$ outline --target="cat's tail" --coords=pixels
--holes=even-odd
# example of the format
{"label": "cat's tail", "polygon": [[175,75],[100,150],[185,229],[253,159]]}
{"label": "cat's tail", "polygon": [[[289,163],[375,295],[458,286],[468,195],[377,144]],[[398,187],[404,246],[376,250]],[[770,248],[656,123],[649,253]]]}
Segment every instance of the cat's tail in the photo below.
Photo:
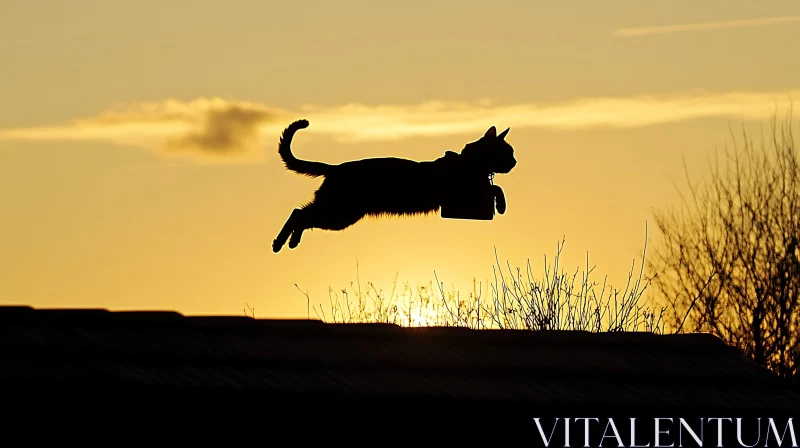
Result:
{"label": "cat's tail", "polygon": [[297,130],[307,128],[309,124],[308,120],[302,119],[290,124],[283,132],[280,138],[278,152],[282,159],[287,169],[309,177],[317,177],[325,175],[332,166],[321,162],[301,160],[295,157],[291,150],[291,144],[293,136]]}

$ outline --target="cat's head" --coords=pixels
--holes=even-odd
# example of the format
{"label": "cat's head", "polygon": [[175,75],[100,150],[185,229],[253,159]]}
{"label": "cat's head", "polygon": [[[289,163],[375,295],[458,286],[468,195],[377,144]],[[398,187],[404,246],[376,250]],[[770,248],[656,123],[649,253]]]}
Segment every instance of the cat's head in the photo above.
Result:
{"label": "cat's head", "polygon": [[482,171],[486,171],[487,175],[493,173],[498,173],[505,174],[510,172],[515,166],[517,162],[514,156],[514,148],[504,140],[510,129],[507,129],[498,135],[494,126],[491,126],[481,139],[467,144],[461,152],[461,155],[465,158],[477,169]]}

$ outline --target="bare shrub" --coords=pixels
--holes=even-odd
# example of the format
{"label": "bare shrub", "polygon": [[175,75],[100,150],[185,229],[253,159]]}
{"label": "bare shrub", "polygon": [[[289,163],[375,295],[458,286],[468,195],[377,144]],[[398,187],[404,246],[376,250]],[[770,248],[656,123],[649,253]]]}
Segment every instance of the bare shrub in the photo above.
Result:
{"label": "bare shrub", "polygon": [[578,268],[571,274],[560,268],[559,261],[564,245],[563,239],[550,266],[545,258],[544,276],[537,279],[529,259],[524,269],[511,267],[509,262],[503,269],[495,252],[495,263],[492,268],[494,280],[488,285],[486,298],[481,283],[474,280],[472,291],[464,295],[452,287],[448,292],[434,271],[435,282],[412,287],[406,282],[398,289],[397,274],[389,291],[377,288],[369,281],[362,290],[360,278],[348,288],[336,290],[329,288],[328,306],[312,305],[309,295],[301,290],[307,301],[309,317],[312,311],[321,320],[340,323],[373,322],[391,323],[406,326],[454,326],[478,329],[577,330],[596,332],[631,331],[663,332],[662,316],[665,309],[656,310],[642,304],[642,297],[651,280],[643,278],[644,250],[638,276],[634,277],[636,262],[633,263],[626,287],[621,290],[608,286],[605,277],[602,284],[590,279],[595,267],[589,267],[588,256],[585,269]]}
{"label": "bare shrub", "polygon": [[757,147],[743,129],[743,140],[731,150],[725,147],[723,166],[717,153],[711,165],[711,178],[694,186],[686,173],[691,188],[688,197],[683,195],[680,208],[656,212],[656,221],[664,237],[650,266],[658,276],[655,281],[656,289],[672,310],[668,323],[679,331],[711,332],[782,377],[796,377],[800,360],[800,246],[800,161],[792,134],[790,112],[784,125],[778,126],[776,118],[772,119],[769,137],[763,135]]}

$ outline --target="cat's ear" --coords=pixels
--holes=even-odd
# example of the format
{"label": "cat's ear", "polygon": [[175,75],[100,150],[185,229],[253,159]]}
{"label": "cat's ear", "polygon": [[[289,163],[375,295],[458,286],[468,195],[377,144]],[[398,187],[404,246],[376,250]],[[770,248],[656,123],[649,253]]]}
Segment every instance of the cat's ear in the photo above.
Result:
{"label": "cat's ear", "polygon": [[487,138],[492,137],[492,138],[496,137],[496,130],[495,126],[491,126],[487,131],[484,136],[484,138]]}
{"label": "cat's ear", "polygon": [[500,134],[499,133],[498,138],[503,139],[504,139],[510,130],[510,127],[508,128]]}

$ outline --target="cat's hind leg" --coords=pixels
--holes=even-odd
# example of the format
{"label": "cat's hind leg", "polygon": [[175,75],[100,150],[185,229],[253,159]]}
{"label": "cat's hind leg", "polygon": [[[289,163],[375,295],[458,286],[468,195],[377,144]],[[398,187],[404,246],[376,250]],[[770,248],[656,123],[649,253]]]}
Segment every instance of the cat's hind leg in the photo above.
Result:
{"label": "cat's hind leg", "polygon": [[301,228],[299,229],[294,230],[289,239],[288,246],[291,250],[292,249],[296,248],[299,244],[301,240],[303,232],[306,230]]}
{"label": "cat's hind leg", "polygon": [[298,219],[299,214],[302,212],[302,209],[296,208],[292,212],[277,236],[273,242],[273,252],[278,253],[286,242],[294,230]]}
{"label": "cat's hind leg", "polygon": [[321,211],[319,207],[314,204],[309,204],[309,205],[301,209],[296,210],[295,220],[291,229],[291,234],[289,237],[288,246],[290,249],[294,249],[299,245],[304,231],[310,228],[317,227],[313,224],[320,219],[318,217]]}
{"label": "cat's hind leg", "polygon": [[503,191],[501,187],[497,185],[493,185],[492,188],[493,188],[496,202],[496,208],[499,214],[504,214],[506,210],[506,205],[507,207],[505,196]]}
{"label": "cat's hind leg", "polygon": [[338,210],[334,208],[321,206],[317,204],[312,204],[300,210],[297,215],[292,230],[288,245],[289,249],[294,249],[299,245],[304,231],[308,229],[316,228],[325,230],[340,231],[354,224],[363,218],[364,214],[350,210]]}

